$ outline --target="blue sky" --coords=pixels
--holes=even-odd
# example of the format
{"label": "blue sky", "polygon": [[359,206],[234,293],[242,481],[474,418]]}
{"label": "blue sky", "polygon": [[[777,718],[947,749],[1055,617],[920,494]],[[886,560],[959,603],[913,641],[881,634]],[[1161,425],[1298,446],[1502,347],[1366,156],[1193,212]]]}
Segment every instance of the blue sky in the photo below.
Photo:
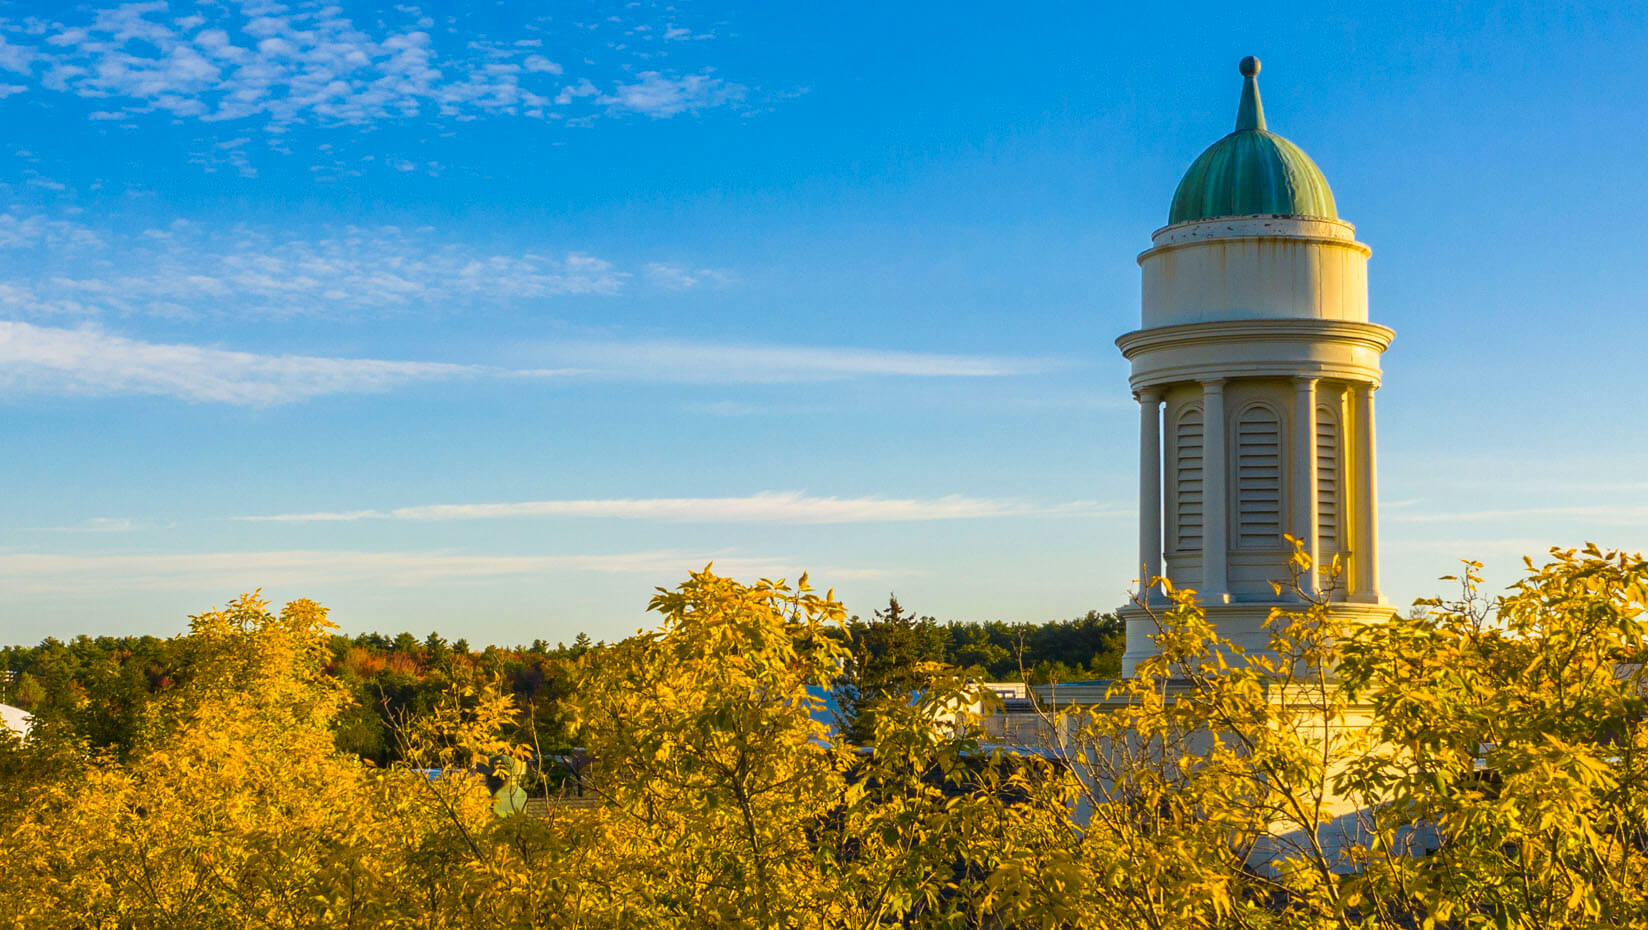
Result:
{"label": "blue sky", "polygon": [[1177,4],[1169,17],[1142,5],[841,4],[808,12],[787,4],[151,4],[0,6],[0,489],[0,639],[182,629],[187,615],[250,588],[322,600],[346,630],[436,630],[477,643],[621,636],[645,624],[648,594],[710,560],[740,578],[810,571],[865,614],[895,590],[907,605],[945,619],[1049,619],[1118,606],[1135,571],[1136,414],[1114,337],[1137,326],[1137,266],[1183,169],[1234,120],[1241,55],[1260,55],[1269,125],[1309,151],[1371,248],[1373,317],[1398,330],[1379,397],[1385,591],[1398,604],[1435,591],[1459,558],[1480,557],[1503,585],[1524,554],[1587,541],[1640,550],[1648,541],[1648,435],[1642,428],[1648,263],[1638,226],[1648,211],[1648,21],[1634,5]]}

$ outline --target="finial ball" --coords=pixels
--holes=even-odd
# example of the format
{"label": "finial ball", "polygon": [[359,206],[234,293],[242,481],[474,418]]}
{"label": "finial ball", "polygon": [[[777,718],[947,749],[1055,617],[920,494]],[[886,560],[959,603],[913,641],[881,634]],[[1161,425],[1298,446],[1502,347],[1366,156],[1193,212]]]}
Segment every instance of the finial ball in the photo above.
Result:
{"label": "finial ball", "polygon": [[1257,57],[1251,56],[1247,56],[1242,59],[1239,64],[1239,70],[1242,75],[1246,77],[1254,77],[1259,73],[1261,66],[1261,62]]}

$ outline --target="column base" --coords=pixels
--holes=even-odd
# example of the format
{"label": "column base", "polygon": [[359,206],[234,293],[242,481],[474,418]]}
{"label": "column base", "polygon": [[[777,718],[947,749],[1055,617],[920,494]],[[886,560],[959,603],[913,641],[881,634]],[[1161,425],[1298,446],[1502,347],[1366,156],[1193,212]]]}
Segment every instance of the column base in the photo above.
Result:
{"label": "column base", "polygon": [[[1299,602],[1271,600],[1265,602],[1203,603],[1203,611],[1221,637],[1239,646],[1249,654],[1268,654],[1270,635],[1267,624],[1273,609],[1296,611],[1302,606]],[[1154,638],[1160,630],[1151,614],[1135,603],[1122,606],[1118,611],[1125,625],[1126,644],[1121,663],[1122,677],[1132,677],[1139,662],[1159,653]],[[1374,623],[1390,619],[1396,611],[1387,603],[1333,603],[1329,609],[1349,622]],[[1151,608],[1159,617],[1165,606],[1152,603]]]}

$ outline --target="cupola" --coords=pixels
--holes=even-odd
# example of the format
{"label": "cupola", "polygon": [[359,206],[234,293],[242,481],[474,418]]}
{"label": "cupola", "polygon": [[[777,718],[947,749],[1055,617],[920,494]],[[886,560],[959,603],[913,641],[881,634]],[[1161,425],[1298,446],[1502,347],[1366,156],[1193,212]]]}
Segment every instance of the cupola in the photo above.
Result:
{"label": "cupola", "polygon": [[1130,388],[1140,405],[1139,600],[1119,610],[1126,623],[1125,676],[1158,651],[1159,609],[1166,606],[1152,579],[1165,578],[1178,591],[1192,591],[1220,634],[1253,657],[1270,649],[1272,610],[1297,610],[1305,599],[1321,599],[1336,615],[1357,623],[1391,616],[1379,585],[1374,395],[1382,380],[1380,359],[1395,333],[1369,319],[1367,268],[1370,251],[1340,217],[1325,177],[1299,148],[1267,130],[1256,80],[1260,62],[1249,56],[1238,65],[1244,84],[1235,130],[1208,148],[1192,165],[1174,196],[1169,225],[1153,231],[1150,248],[1141,253],[1140,328],[1116,340],[1131,367]]}
{"label": "cupola", "polygon": [[1208,147],[1192,164],[1176,189],[1169,213],[1169,225],[1233,216],[1269,215],[1338,219],[1333,194],[1322,172],[1302,149],[1283,137],[1268,131],[1257,84],[1260,62],[1250,55],[1238,64],[1244,83],[1235,130]]}

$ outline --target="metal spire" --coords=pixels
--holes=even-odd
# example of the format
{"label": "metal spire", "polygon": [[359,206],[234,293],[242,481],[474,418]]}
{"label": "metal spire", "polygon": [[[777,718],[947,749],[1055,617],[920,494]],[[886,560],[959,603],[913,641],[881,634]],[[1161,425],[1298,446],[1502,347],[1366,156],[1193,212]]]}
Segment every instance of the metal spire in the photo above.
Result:
{"label": "metal spire", "polygon": [[1267,127],[1257,84],[1257,78],[1261,65],[1257,57],[1249,56],[1242,59],[1239,64],[1239,71],[1244,77],[1244,84],[1236,122],[1235,131],[1264,131]]}

